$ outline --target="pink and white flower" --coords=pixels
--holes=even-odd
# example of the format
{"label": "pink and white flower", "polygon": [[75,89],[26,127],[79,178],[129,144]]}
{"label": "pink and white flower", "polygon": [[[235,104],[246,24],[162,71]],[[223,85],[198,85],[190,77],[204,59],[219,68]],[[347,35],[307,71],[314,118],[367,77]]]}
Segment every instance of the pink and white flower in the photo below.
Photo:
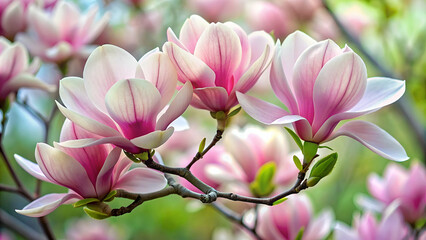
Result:
{"label": "pink and white flower", "polygon": [[34,76],[39,67],[39,61],[35,60],[29,66],[29,58],[27,50],[19,43],[11,43],[6,39],[0,36],[0,101],[5,99],[10,93],[16,91],[20,88],[36,88],[48,91],[53,91],[57,88],[53,85],[49,85],[43,82]]}
{"label": "pink and white flower", "polygon": [[294,195],[283,203],[275,206],[261,208],[259,215],[257,233],[264,239],[286,240],[295,239],[301,229],[304,229],[302,240],[316,240],[323,239],[327,236],[331,229],[333,220],[333,216],[331,211],[323,211],[319,216],[314,219],[312,207],[308,198],[304,195]]}
{"label": "pink and white flower", "polygon": [[209,21],[214,22],[228,20],[239,15],[242,8],[243,8],[244,0],[188,0],[186,4],[191,11],[196,13],[204,18]]}
{"label": "pink and white flower", "polygon": [[386,158],[398,161],[402,161],[408,159],[404,149],[394,138],[374,124],[363,121],[353,121],[345,123],[340,129],[335,130],[336,125],[342,120],[358,117],[375,111],[398,100],[404,94],[406,82],[383,77],[367,78],[366,68],[362,59],[347,46],[342,49],[331,40],[317,42],[302,32],[297,31],[286,38],[282,45],[277,44],[274,59],[271,66],[271,85],[276,95],[287,107],[289,112],[277,106],[241,93],[237,93],[238,100],[245,111],[255,119],[266,124],[285,124],[292,123],[297,133],[302,140],[318,143],[327,142],[339,136],[344,135],[355,139],[376,153]]}
{"label": "pink and white flower", "polygon": [[231,22],[223,23],[209,23],[197,15],[194,15],[184,22],[178,39],[171,29],[168,30],[168,42],[164,44],[163,49],[168,55],[177,70],[178,78],[182,83],[191,82],[194,88],[194,94],[191,105],[197,108],[209,110],[210,112],[227,111],[237,104],[236,91],[247,92],[255,83],[268,66],[272,56],[273,39],[264,32],[254,32],[248,35],[244,31],[241,27],[236,24]]}
{"label": "pink and white flower", "polygon": [[[48,214],[54,210],[60,205],[72,203],[85,198],[96,198],[102,201],[112,190],[119,189],[137,193],[147,193],[160,190],[165,187],[166,181],[163,175],[156,171],[146,168],[136,168],[129,171],[132,161],[122,156],[122,152],[120,148],[114,148],[110,145],[99,145],[82,148],[64,148],[57,144],[53,147],[43,143],[38,143],[35,154],[38,165],[17,155],[14,156],[18,163],[29,173],[38,179],[66,187],[70,190],[68,193],[58,193],[48,194],[32,202],[21,210],[16,210],[18,213],[33,217],[39,217]],[[97,136],[77,126],[70,121],[66,121],[62,129],[60,140],[63,141],[85,138],[92,138]]]}
{"label": "pink and white flower", "polygon": [[184,85],[169,105],[177,86],[177,76],[172,64],[166,54],[154,50],[148,53],[138,61],[126,51],[113,45],[104,45],[95,49],[86,62],[82,78],[74,77],[68,77],[61,80],[59,94],[66,108],[58,104],[60,111],[69,119],[88,131],[100,136],[100,139],[83,139],[61,143],[64,147],[81,147],[96,144],[111,143],[131,153],[138,153],[161,146],[172,134],[175,128],[169,125],[187,109],[192,97],[192,87],[190,82]]}
{"label": "pink and white flower", "polygon": [[73,2],[66,1],[60,1],[55,6],[52,12],[47,12],[40,8],[31,5],[28,10],[28,22],[30,30],[28,34],[19,34],[16,39],[23,43],[33,55],[40,57],[43,61],[58,63],[65,61],[74,55],[85,54],[87,46],[98,36],[108,23],[109,18],[109,14],[104,14],[100,20],[95,20],[99,10],[94,5],[84,16]]}
{"label": "pink and white flower", "polygon": [[417,163],[412,165],[410,172],[400,166],[395,164],[390,164],[386,169],[383,178],[381,178],[376,174],[371,175],[368,180],[368,188],[371,194],[378,200],[388,206],[397,199],[399,203],[398,209],[402,214],[405,220],[410,223],[414,223],[418,220],[426,217],[426,169],[421,164]]}

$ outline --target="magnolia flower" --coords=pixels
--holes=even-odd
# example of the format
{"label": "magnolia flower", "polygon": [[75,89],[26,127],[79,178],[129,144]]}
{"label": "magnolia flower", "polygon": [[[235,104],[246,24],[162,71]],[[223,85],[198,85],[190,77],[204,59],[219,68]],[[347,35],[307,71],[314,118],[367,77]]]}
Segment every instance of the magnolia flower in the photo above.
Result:
{"label": "magnolia flower", "polygon": [[67,228],[66,233],[66,239],[69,240],[109,240],[126,239],[122,235],[119,228],[116,227],[112,224],[110,224],[106,221],[99,221],[91,219],[85,219],[81,220],[74,221],[71,226]]}
{"label": "magnolia flower", "polygon": [[276,186],[286,186],[294,182],[297,177],[298,172],[286,147],[287,143],[281,132],[274,128],[263,130],[257,127],[249,126],[243,129],[231,128],[224,137],[224,145],[229,157],[222,157],[219,162],[221,164],[209,164],[205,166],[206,173],[209,177],[222,185],[235,184],[243,191],[251,195],[254,195],[250,191],[250,184],[254,182],[259,171],[265,164],[273,164],[276,170],[272,183]]}
{"label": "magnolia flower", "polygon": [[140,153],[148,149],[156,148],[162,144],[172,135],[174,128],[168,126],[186,110],[192,98],[192,87],[189,82],[183,86],[169,106],[167,106],[176,90],[177,78],[174,68],[166,54],[154,50],[145,55],[138,61],[126,51],[113,45],[105,45],[95,49],[89,57],[84,68],[83,78],[73,77],[68,77],[61,80],[59,94],[66,108],[58,103],[59,110],[69,119],[88,131],[100,136],[100,139],[93,138],[61,143],[64,147],[79,147],[104,143],[111,143],[131,153]]}
{"label": "magnolia flower", "polygon": [[398,200],[399,204],[398,208],[407,222],[414,223],[418,220],[426,217],[426,171],[424,167],[419,164],[413,164],[410,171],[408,171],[401,167],[395,164],[391,164],[386,168],[383,179],[376,174],[371,175],[368,180],[368,188],[371,194],[377,199],[387,205],[389,205],[396,200]]}
{"label": "magnolia flower", "polygon": [[31,88],[36,88],[48,91],[54,91],[56,86],[46,84],[32,75],[39,69],[39,61],[35,60],[29,66],[29,58],[27,50],[19,43],[11,43],[6,39],[0,36],[0,101],[4,100],[10,93],[16,91],[20,88],[26,87]]}
{"label": "magnolia flower", "polygon": [[46,12],[42,9],[34,6],[30,6],[28,12],[28,23],[31,30],[28,34],[19,34],[17,37],[18,41],[22,42],[29,50],[34,55],[39,57],[45,61],[57,63],[61,63],[76,54],[85,54],[87,45],[91,43],[101,32],[108,23],[109,15],[105,14],[100,20],[95,20],[98,13],[97,7],[92,7],[86,15],[82,15],[79,9],[74,3],[67,1],[60,1],[55,6],[52,12]]}
{"label": "magnolia flower", "polygon": [[275,206],[262,208],[259,213],[258,226],[257,231],[262,239],[287,240],[295,239],[301,229],[304,229],[302,240],[317,240],[324,239],[330,231],[333,220],[332,212],[328,211],[323,211],[318,217],[314,219],[311,204],[308,198],[303,195],[294,195],[283,203]]}
{"label": "magnolia flower", "polygon": [[186,3],[191,10],[196,13],[203,17],[207,20],[213,22],[222,21],[239,15],[240,11],[244,2],[243,0],[188,0]]}
{"label": "magnolia flower", "polygon": [[342,120],[354,118],[377,110],[398,100],[405,91],[405,82],[393,79],[379,77],[367,79],[366,68],[363,60],[347,46],[342,49],[330,40],[317,42],[302,32],[297,31],[286,38],[282,45],[277,44],[275,57],[271,66],[271,85],[276,95],[287,107],[289,112],[277,106],[241,93],[237,93],[238,100],[245,111],[255,119],[266,124],[283,124],[292,123],[298,135],[302,140],[318,143],[324,143],[342,135],[346,135],[360,142],[374,152],[386,158],[398,161],[402,161],[408,159],[404,149],[394,138],[374,124],[363,121],[353,121],[345,123],[338,130],[334,130],[337,124]]}
{"label": "magnolia flower", "polygon": [[[128,159],[122,156],[121,148],[114,148],[110,145],[99,145],[82,148],[66,148],[62,147],[57,144],[53,147],[43,143],[38,143],[36,149],[35,154],[38,165],[15,154],[15,158],[22,168],[35,177],[41,180],[63,186],[71,190],[67,193],[55,193],[46,195],[32,202],[21,210],[17,210],[18,213],[33,217],[39,217],[48,214],[63,204],[68,204],[86,198],[96,198],[102,201],[112,190],[119,189],[137,193],[147,193],[160,190],[165,187],[166,181],[163,175],[156,171],[146,168],[136,168],[132,170],[128,170],[132,162]],[[97,136],[77,126],[70,121],[66,121],[62,129],[60,140],[63,141],[85,138],[92,138]]]}
{"label": "magnolia flower", "polygon": [[410,238],[406,238],[408,233],[408,229],[404,222],[402,217],[399,212],[392,208],[388,208],[384,214],[379,224],[375,218],[372,214],[368,212],[361,216],[355,216],[354,221],[354,229],[352,229],[342,223],[338,223],[335,228],[334,235],[337,240],[391,240],[412,239]]}
{"label": "magnolia flower", "polygon": [[170,28],[168,31],[168,42],[164,44],[163,49],[168,55],[177,70],[178,78],[182,83],[191,82],[194,88],[194,94],[191,105],[197,108],[209,110],[210,112],[227,111],[237,104],[237,100],[235,95],[236,91],[247,92],[255,83],[270,63],[272,40],[270,36],[264,32],[254,32],[247,36],[243,29],[237,25],[231,22],[223,23],[213,23],[209,24],[202,18],[195,14],[185,21],[180,32],[180,38],[178,39]]}

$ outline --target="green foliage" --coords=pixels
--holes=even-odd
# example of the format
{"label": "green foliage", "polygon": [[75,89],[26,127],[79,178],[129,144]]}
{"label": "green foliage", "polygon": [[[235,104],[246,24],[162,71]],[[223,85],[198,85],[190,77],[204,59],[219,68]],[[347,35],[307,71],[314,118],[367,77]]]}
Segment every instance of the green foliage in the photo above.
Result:
{"label": "green foliage", "polygon": [[109,217],[108,215],[102,212],[95,210],[97,209],[92,209],[88,207],[84,207],[83,209],[86,214],[91,217],[95,219],[100,220],[105,219]]}
{"label": "green foliage", "polygon": [[203,139],[200,144],[198,150],[199,153],[201,154],[204,150],[206,142],[206,138],[203,138]]}
{"label": "green foliage", "polygon": [[317,153],[318,148],[318,144],[316,143],[305,141],[303,147],[303,149],[304,161],[309,162],[311,162]]}
{"label": "green foliage", "polygon": [[273,206],[280,204],[286,201],[288,198],[284,197],[278,200],[273,203]]}
{"label": "green foliage", "polygon": [[96,198],[87,198],[80,200],[72,205],[74,206],[72,207],[76,208],[80,207],[85,206],[90,203],[98,202],[100,201]]}
{"label": "green foliage", "polygon": [[284,127],[291,136],[302,152],[303,150],[303,145],[301,140],[295,132],[289,128],[285,127]]}
{"label": "green foliage", "polygon": [[299,231],[295,239],[296,240],[301,240],[303,236],[304,232],[304,227],[302,227]]}
{"label": "green foliage", "polygon": [[269,162],[265,164],[258,170],[255,180],[250,184],[250,189],[255,196],[262,197],[267,196],[273,192],[275,188],[275,185],[273,184],[273,180],[276,170],[276,164],[273,162]]}
{"label": "green foliage", "polygon": [[303,170],[303,167],[299,158],[295,155],[293,157],[293,161],[296,166],[300,172],[301,171]]}
{"label": "green foliage", "polygon": [[105,202],[107,202],[112,201],[117,193],[117,192],[118,191],[114,190],[109,193],[108,194],[103,200]]}
{"label": "green foliage", "polygon": [[227,115],[229,116],[227,117],[232,117],[239,113],[241,109],[241,107],[239,107],[235,109]]}
{"label": "green foliage", "polygon": [[338,155],[337,153],[333,153],[319,160],[313,167],[310,174],[310,178],[316,177],[321,179],[322,178],[326,176],[331,172],[335,165],[338,157]]}

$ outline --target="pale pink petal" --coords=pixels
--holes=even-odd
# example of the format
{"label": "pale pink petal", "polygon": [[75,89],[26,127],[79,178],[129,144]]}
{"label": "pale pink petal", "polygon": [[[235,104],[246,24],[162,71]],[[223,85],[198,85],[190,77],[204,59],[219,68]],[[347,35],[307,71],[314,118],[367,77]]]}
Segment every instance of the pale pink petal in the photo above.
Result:
{"label": "pale pink petal", "polygon": [[397,140],[396,140],[390,135],[382,129],[371,123],[363,121],[350,121],[342,126],[340,129],[333,133],[327,141],[335,138],[342,135],[350,137],[356,140],[374,152],[383,157],[391,160],[398,161],[404,161],[408,159],[408,157],[404,149]]}
{"label": "pale pink petal", "polygon": [[272,61],[270,73],[270,80],[271,86],[275,94],[284,104],[288,108],[290,112],[295,114],[298,113],[298,106],[288,79],[292,79],[292,76],[289,77],[284,74],[283,66],[281,60],[284,56],[282,53],[279,40],[275,47],[275,53],[274,57]]}
{"label": "pale pink petal", "polygon": [[69,43],[62,41],[59,42],[53,46],[47,49],[46,48],[44,52],[45,58],[46,58],[50,61],[56,62],[60,62],[65,60],[69,58],[73,54],[73,50],[71,45]]}
{"label": "pale pink petal", "polygon": [[48,194],[35,200],[26,206],[21,210],[15,210],[17,213],[28,216],[33,217],[41,217],[46,215],[50,213],[56,209],[56,208],[70,200],[75,199],[81,199],[81,197],[75,194],[70,193],[66,194],[59,194],[56,193],[52,194]]}
{"label": "pale pink petal", "polygon": [[160,106],[161,96],[159,92],[152,83],[146,80],[138,79],[126,79],[118,82],[112,86],[106,95],[105,102],[108,112],[113,120],[119,125],[122,132],[126,138],[131,139],[144,135],[155,130],[157,115],[161,109]]}
{"label": "pale pink petal", "polygon": [[87,130],[100,136],[109,137],[117,136],[121,135],[118,131],[97,121],[80,114],[70,110],[62,106],[60,103],[56,102],[58,108],[64,116],[81,127]]}
{"label": "pale pink petal", "polygon": [[195,88],[207,87],[214,86],[215,78],[215,74],[213,70],[202,61],[188,52],[182,49],[173,43],[168,42],[163,45],[163,50],[169,57],[171,61],[175,67],[178,75],[178,80],[184,83],[190,81]]}
{"label": "pale pink petal", "polygon": [[323,67],[328,61],[341,53],[341,50],[337,44],[330,40],[326,40],[313,45],[304,51],[297,60],[294,66],[292,84],[294,93],[297,99],[300,115],[308,119],[309,123],[313,121],[314,113],[313,92],[317,77]]}
{"label": "pale pink petal", "polygon": [[169,27],[167,30],[167,37],[168,41],[174,43],[179,47],[187,51],[188,51],[186,47],[183,44],[177,37],[171,28]]}
{"label": "pale pink petal", "polygon": [[190,53],[194,53],[195,48],[198,41],[201,35],[204,31],[209,25],[209,23],[201,17],[197,15],[193,15],[185,21],[181,29],[179,37],[184,46],[187,48]]}
{"label": "pale pink petal", "polygon": [[202,102],[213,112],[229,110],[230,109],[227,109],[228,96],[227,92],[224,88],[220,87],[207,87],[205,88],[200,88],[194,89],[194,95],[196,95],[200,100]]}
{"label": "pale pink petal", "polygon": [[130,140],[133,144],[141,148],[146,149],[151,149],[156,148],[160,146],[164,143],[170,138],[174,131],[174,127],[170,127],[164,131],[159,130],[155,131],[154,131],[143,136],[138,137]]}
{"label": "pale pink petal", "polygon": [[85,82],[86,91],[90,93],[89,96],[95,106],[105,113],[107,113],[105,105],[105,96],[112,85],[121,80],[135,77],[135,72],[138,64],[135,58],[128,52],[118,47],[111,45],[104,45],[95,49],[89,57],[86,63],[83,74],[83,78]]}
{"label": "pale pink petal", "polygon": [[105,160],[103,165],[97,177],[96,182],[96,189],[98,197],[98,198],[102,198],[104,197],[111,191],[114,184],[114,178],[113,174],[114,172],[114,168],[120,158],[121,152],[122,152],[120,148],[114,148],[109,154]]}
{"label": "pale pink petal", "polygon": [[290,114],[281,108],[277,106],[254,97],[237,92],[237,97],[239,102],[242,107],[247,113],[256,120],[265,124],[271,124],[276,120],[288,115]]}
{"label": "pale pink petal", "polygon": [[89,178],[86,171],[78,161],[68,155],[57,149],[53,148],[46,144],[42,143],[38,143],[36,149],[36,160],[42,171],[48,179],[63,186],[73,190],[79,194],[84,197],[96,197],[96,191]]}
{"label": "pale pink petal", "polygon": [[332,229],[333,221],[334,218],[333,213],[331,210],[326,210],[321,213],[315,219],[311,220],[308,226],[305,230],[303,235],[303,239],[324,239]]}
{"label": "pale pink petal", "polygon": [[56,143],[57,145],[68,148],[82,148],[96,145],[109,143],[119,147],[127,151],[134,153],[139,153],[140,149],[134,145],[127,139],[121,136],[117,136],[113,137],[104,137],[100,139],[94,138],[90,138],[74,140],[69,140],[64,142]]}
{"label": "pale pink petal", "polygon": [[24,47],[19,43],[13,45],[10,47],[5,49],[0,55],[0,81],[3,83],[11,79],[21,72],[25,71],[28,66],[28,54]]}
{"label": "pale pink petal", "polygon": [[260,209],[262,210],[259,217],[259,222],[258,231],[261,237],[265,239],[288,240],[283,236],[281,235],[279,231],[276,227],[273,221],[273,219],[271,215],[272,211],[269,207],[268,207],[264,209]]}
{"label": "pale pink petal", "polygon": [[167,181],[162,173],[146,168],[136,168],[121,176],[118,181],[114,188],[119,189],[125,190],[130,192],[142,194],[154,192],[158,191],[162,189],[167,185]]}
{"label": "pale pink petal", "polygon": [[[97,17],[98,10],[97,6],[93,6],[86,15],[80,22],[78,33],[75,35],[81,37],[81,44],[86,44],[90,43],[98,37],[108,24],[108,23],[110,19],[110,13],[108,12],[104,14],[103,15],[100,19],[96,20],[95,19],[96,15]],[[78,42],[78,39],[74,39],[77,40]]]}
{"label": "pale pink petal", "polygon": [[377,174],[374,174],[370,175],[367,182],[367,186],[370,193],[375,198],[385,203],[387,203],[388,199],[387,195],[388,195],[385,188],[385,183],[382,178],[380,178]]}
{"label": "pale pink petal", "polygon": [[140,61],[139,62],[143,72],[144,79],[149,81],[157,88],[161,95],[161,108],[168,104],[174,93],[176,89],[177,81],[177,74],[175,70],[173,65],[166,54],[159,52],[155,52],[157,53],[152,53],[148,56]]}
{"label": "pale pink petal", "polygon": [[28,12],[28,22],[30,26],[32,26],[37,33],[38,37],[45,43],[49,45],[53,45],[57,43],[60,39],[60,34],[54,23],[47,14],[44,13],[43,10],[33,5],[30,5]]}
{"label": "pale pink petal", "polygon": [[190,82],[188,82],[184,84],[184,85],[173,100],[170,105],[167,109],[165,113],[161,115],[157,122],[156,129],[157,130],[164,130],[175,120],[185,112],[185,111],[188,107],[192,99],[193,91],[193,90],[192,86]]}
{"label": "pale pink petal", "polygon": [[406,224],[403,219],[400,212],[390,206],[390,207],[387,208],[385,214],[384,212],[383,218],[379,226],[378,226],[376,238],[379,239],[393,240],[397,240],[404,239],[407,235],[407,229]]}
{"label": "pale pink petal", "polygon": [[34,76],[30,74],[27,74],[23,73],[25,74],[20,74],[16,76],[5,84],[2,88],[0,92],[0,98],[4,98],[10,93],[18,90],[21,88],[34,88],[43,90],[49,92],[55,92],[57,86],[53,85],[47,84]]}
{"label": "pale pink petal", "polygon": [[229,94],[235,85],[233,75],[234,71],[237,69],[241,61],[242,51],[240,41],[238,35],[233,30],[221,23],[217,23],[215,24],[210,24],[200,37],[195,48],[194,55],[198,57],[214,71],[216,76],[215,81],[216,86],[225,88]]}
{"label": "pale pink petal", "polygon": [[270,51],[270,55],[271,57],[274,51],[274,41],[270,34],[267,33],[263,31],[256,31],[249,34],[248,37],[251,50],[250,61],[250,65],[252,65],[258,58],[262,56],[267,45],[268,46],[271,52]]}
{"label": "pale pink petal", "polygon": [[336,57],[327,62],[319,73],[314,86],[313,94],[314,108],[315,115],[313,121],[313,131],[316,132],[329,117],[335,114],[349,110],[359,102],[365,92],[367,81],[367,74],[365,65],[360,57],[354,53],[350,52]]}
{"label": "pale pink petal", "polygon": [[80,18],[80,11],[74,3],[65,1],[59,1],[55,7],[52,13],[52,20],[59,32],[61,39],[67,41],[71,42],[71,40],[75,35],[75,29],[78,22]]}
{"label": "pale pink petal", "polygon": [[17,162],[23,169],[34,177],[40,180],[48,182],[53,182],[47,178],[41,170],[39,166],[36,164],[16,154],[14,156]]}
{"label": "pale pink petal", "polygon": [[195,108],[208,110],[211,111],[211,109],[204,104],[198,96],[194,94],[191,101],[190,105]]}
{"label": "pale pink petal", "polygon": [[[243,75],[245,71],[252,62],[251,60],[256,60],[263,52],[263,51],[266,46],[263,38],[259,38],[254,37],[254,33],[250,34],[252,37],[249,42],[249,38],[246,33],[239,25],[232,22],[226,22],[225,25],[232,29],[238,36],[239,38],[242,51],[241,61],[238,67],[234,72],[234,78],[238,80]],[[252,49],[255,45],[256,49],[255,50],[262,48],[256,57],[253,59]],[[254,45],[253,42],[257,42]],[[267,36],[269,35],[265,33]]]}
{"label": "pale pink petal", "polygon": [[356,232],[352,229],[350,228],[346,225],[342,223],[337,223],[334,230],[334,236],[336,240],[359,240],[359,239]]}
{"label": "pale pink petal", "polygon": [[287,36],[287,38],[283,41],[281,49],[281,64],[276,62],[277,65],[281,65],[284,73],[286,77],[290,84],[291,89],[293,89],[292,85],[293,73],[295,64],[300,55],[309,47],[315,44],[317,42],[306,34],[300,31],[295,31],[295,32]]}
{"label": "pale pink petal", "polygon": [[7,36],[11,36],[12,37],[19,32],[24,30],[26,23],[26,19],[24,13],[24,7],[22,2],[20,1],[12,1],[2,14],[1,21],[1,26],[6,34]]}
{"label": "pale pink petal", "polygon": [[76,77],[66,77],[60,81],[59,95],[60,95],[62,101],[67,108],[82,115],[89,117],[101,123],[114,129],[116,129],[115,124],[110,117],[102,112],[94,106],[92,102],[91,102],[84,86],[84,80],[80,78]]}

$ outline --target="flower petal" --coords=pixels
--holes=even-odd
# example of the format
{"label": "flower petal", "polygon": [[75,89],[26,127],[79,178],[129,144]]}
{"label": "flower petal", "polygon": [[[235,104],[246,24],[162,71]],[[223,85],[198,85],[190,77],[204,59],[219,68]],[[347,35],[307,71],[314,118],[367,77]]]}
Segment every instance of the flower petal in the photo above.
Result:
{"label": "flower petal", "polygon": [[127,79],[125,80],[121,80],[112,86],[105,97],[105,103],[109,114],[114,121],[120,126],[121,130],[126,138],[130,139],[141,136],[153,131],[155,128],[157,116],[161,109],[160,107],[161,95],[152,83],[146,80],[138,79]]}
{"label": "flower petal", "polygon": [[39,166],[36,164],[16,154],[14,156],[17,162],[23,169],[34,177],[40,180],[48,182],[53,182],[47,178],[41,170]]}
{"label": "flower petal", "polygon": [[350,121],[342,126],[340,129],[333,133],[327,141],[331,140],[337,137],[342,135],[350,137],[356,140],[374,152],[383,157],[391,160],[398,161],[404,161],[408,159],[408,157],[404,149],[397,140],[396,140],[390,135],[382,129],[371,123],[363,121]]}
{"label": "flower petal", "polygon": [[42,11],[44,10],[39,8],[34,5],[30,5],[28,11],[28,24],[32,27],[33,27],[37,34],[40,39],[44,42],[50,45],[53,45],[57,43],[60,39],[60,34],[54,23],[47,14],[46,14]]}
{"label": "flower petal", "polygon": [[196,95],[203,104],[208,107],[209,110],[213,112],[229,110],[230,109],[227,109],[228,98],[228,94],[226,90],[224,88],[220,87],[207,87],[205,88],[200,88],[194,89],[194,95]]}
{"label": "flower petal", "polygon": [[1,26],[6,36],[12,37],[19,32],[25,30],[26,22],[26,17],[24,14],[24,9],[23,2],[17,1],[12,1],[7,7],[2,14],[1,22]]}
{"label": "flower petal", "polygon": [[[263,33],[268,36],[272,39],[266,32],[260,31],[250,34],[252,37],[249,42],[249,38],[246,33],[238,24],[231,22],[226,22],[225,25],[232,29],[238,36],[239,38],[242,51],[241,61],[238,67],[234,72],[234,79],[240,79],[240,78],[251,63],[252,49],[253,45],[257,46],[256,51],[258,48],[262,48],[258,54],[253,60],[253,62],[262,54],[265,47],[266,47],[266,43],[263,38],[259,36],[254,35],[263,35]],[[256,45],[251,43],[256,42]]]}
{"label": "flower petal", "polygon": [[151,149],[156,148],[163,144],[164,143],[170,138],[174,131],[174,127],[169,127],[167,130],[163,131],[160,130],[154,131],[143,136],[138,137],[130,140],[133,144],[141,148],[146,149]]}
{"label": "flower petal", "polygon": [[163,174],[154,170],[146,168],[136,168],[121,176],[117,183],[114,187],[116,189],[120,189],[131,192],[136,193],[142,194],[154,192],[158,191],[164,188],[168,184]]}
{"label": "flower petal", "polygon": [[176,89],[177,81],[177,74],[175,70],[173,65],[166,54],[161,52],[157,52],[151,54],[145,58],[141,59],[139,63],[143,71],[144,79],[149,81],[157,88],[161,95],[161,108],[168,104],[174,93]]}
{"label": "flower petal", "polygon": [[216,86],[225,88],[229,93],[233,88],[234,84],[233,74],[241,62],[242,50],[239,38],[237,34],[232,29],[221,23],[217,23],[215,24],[210,24],[200,37],[195,48],[194,55],[198,57],[214,71],[216,76],[215,81]]}
{"label": "flower petal", "polygon": [[21,210],[15,210],[17,213],[31,217],[41,217],[46,215],[50,213],[56,209],[56,208],[65,203],[75,199],[81,199],[81,197],[77,195],[72,193],[64,194],[52,193],[54,194],[48,194],[44,196],[37,199],[30,203]]}
{"label": "flower petal", "polygon": [[10,93],[16,91],[21,88],[35,88],[43,90],[49,92],[53,92],[56,90],[56,86],[54,85],[47,84],[39,79],[30,74],[23,73],[18,75],[6,83],[2,88],[0,94],[0,98],[4,98]]}
{"label": "flower petal", "polygon": [[190,81],[195,88],[207,87],[214,86],[215,76],[214,71],[207,66],[204,62],[190,53],[182,49],[175,44],[170,42],[166,42],[163,47],[163,50],[169,57],[171,61],[175,67],[177,72],[179,81],[184,82]]}
{"label": "flower petal", "polygon": [[55,143],[58,145],[62,147],[71,148],[82,148],[96,145],[109,143],[119,147],[125,150],[133,153],[137,153],[140,149],[132,144],[129,140],[121,136],[117,136],[113,137],[105,137],[100,139],[92,138],[81,139],[64,141],[65,142]]}
{"label": "flower petal", "polygon": [[185,112],[185,111],[188,107],[190,103],[192,98],[193,92],[192,84],[189,82],[187,82],[178,93],[164,114],[163,113],[157,122],[156,129],[157,130],[164,130],[175,120]]}
{"label": "flower petal", "polygon": [[118,47],[111,45],[104,45],[95,49],[89,57],[84,68],[83,77],[86,89],[89,94],[89,97],[97,108],[106,114],[107,112],[105,105],[105,96],[109,89],[117,82],[121,80],[135,77],[136,69],[138,64],[135,58],[128,52]]}
{"label": "flower petal", "polygon": [[111,191],[114,184],[114,178],[113,174],[114,172],[114,168],[120,158],[121,152],[122,152],[120,148],[114,148],[109,154],[105,160],[103,165],[101,169],[98,174],[96,181],[96,188],[97,194],[100,199],[104,197]]}
{"label": "flower petal", "polygon": [[2,83],[10,80],[21,72],[25,71],[28,66],[28,53],[25,49],[22,44],[18,43],[12,45],[4,50],[0,55],[0,79]]}
{"label": "flower petal", "polygon": [[187,48],[190,53],[194,53],[195,48],[198,41],[201,35],[209,25],[209,23],[201,17],[197,15],[191,15],[191,17],[187,19],[186,20],[183,25],[180,32],[179,37],[182,44]]}
{"label": "flower petal", "polygon": [[96,192],[85,169],[83,167],[78,161],[61,151],[57,149],[53,148],[46,144],[42,143],[38,143],[36,149],[36,155],[35,153],[36,160],[42,171],[49,180],[72,190],[84,197],[96,197]]}
{"label": "flower petal", "polygon": [[181,48],[187,51],[188,51],[186,47],[183,44],[177,37],[171,28],[169,27],[167,30],[167,40],[170,42],[174,43],[180,47]]}
{"label": "flower petal", "polygon": [[318,216],[312,221],[309,224],[303,236],[307,239],[322,239],[326,237],[332,228],[334,216],[333,218],[333,212],[330,210],[325,210]]}
{"label": "flower petal", "polygon": [[59,1],[53,10],[52,15],[52,21],[56,26],[60,34],[61,39],[71,40],[74,36],[75,32],[75,28],[80,18],[80,12],[77,6],[73,2]]}

